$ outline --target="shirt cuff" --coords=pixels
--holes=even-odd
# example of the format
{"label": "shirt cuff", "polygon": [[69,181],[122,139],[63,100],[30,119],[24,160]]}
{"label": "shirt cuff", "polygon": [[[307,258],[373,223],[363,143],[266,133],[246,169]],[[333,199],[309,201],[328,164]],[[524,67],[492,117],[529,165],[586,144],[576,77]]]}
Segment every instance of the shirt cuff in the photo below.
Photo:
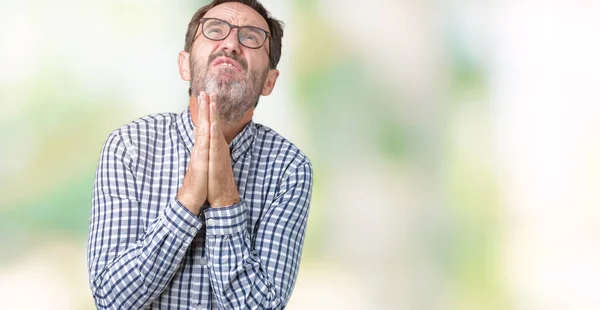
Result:
{"label": "shirt cuff", "polygon": [[246,229],[247,209],[246,203],[243,200],[238,203],[228,207],[213,208],[209,208],[204,211],[206,222],[206,232],[207,236],[225,235],[229,235],[241,232]]}
{"label": "shirt cuff", "polygon": [[202,226],[202,222],[199,218],[186,208],[175,198],[163,211],[161,219],[162,224],[170,231],[180,238],[194,238]]}

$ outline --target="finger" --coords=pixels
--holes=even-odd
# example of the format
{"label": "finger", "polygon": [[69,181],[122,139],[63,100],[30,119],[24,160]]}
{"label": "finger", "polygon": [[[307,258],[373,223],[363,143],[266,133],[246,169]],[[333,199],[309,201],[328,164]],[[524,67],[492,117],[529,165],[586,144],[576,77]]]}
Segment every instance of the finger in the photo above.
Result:
{"label": "finger", "polygon": [[201,91],[201,96],[202,104],[204,105],[204,109],[201,111],[203,112],[201,115],[202,120],[208,122],[209,120],[209,113],[210,115],[209,107],[210,99],[207,93],[203,91],[202,93]]}
{"label": "finger", "polygon": [[200,93],[197,98],[197,103],[196,103],[198,108],[197,115],[196,129],[195,134],[198,135],[200,134],[202,129],[203,115],[205,113],[203,109],[203,104],[204,92],[200,92]]}
{"label": "finger", "polygon": [[198,98],[198,104],[199,108],[198,115],[198,121],[195,130],[196,135],[192,152],[192,157],[191,161],[193,161],[195,167],[197,167],[203,171],[206,170],[208,160],[209,150],[209,144],[210,124],[207,119],[208,113],[208,105],[205,92],[201,92]]}
{"label": "finger", "polygon": [[216,101],[216,97],[215,95],[211,95],[210,106],[210,111],[211,133],[213,130],[212,128],[214,123],[215,131],[214,129],[216,136],[214,137],[218,139],[221,138],[225,139],[224,138],[222,130],[222,123],[220,117],[220,115],[218,109],[218,102]]}
{"label": "finger", "polygon": [[208,160],[208,149],[210,141],[210,132],[209,109],[208,96],[205,92],[201,92],[200,99],[200,116],[199,125],[201,134],[197,141],[199,148],[199,157],[203,160]]}
{"label": "finger", "polygon": [[210,140],[210,123],[207,121],[201,121],[195,129],[196,133],[194,144],[192,150],[191,157],[192,157],[191,161],[199,160],[202,161],[208,161],[208,156]]}
{"label": "finger", "polygon": [[197,158],[202,162],[201,166],[205,169],[209,168],[208,167],[209,155],[209,148],[210,142],[209,133],[210,129],[209,126],[210,126],[209,122],[205,121],[202,126],[203,126],[202,130],[205,134],[201,135],[198,144],[198,151]]}
{"label": "finger", "polygon": [[212,94],[210,96],[210,121],[213,122],[220,122],[220,116],[218,112],[218,103],[216,97],[216,95]]}
{"label": "finger", "polygon": [[206,135],[210,132],[205,130],[205,125],[203,124],[208,122],[208,116],[209,112],[208,109],[208,105],[205,92],[201,92],[198,98],[197,105],[198,103],[198,113],[197,124],[195,133],[197,136],[200,135]]}
{"label": "finger", "polygon": [[197,119],[196,125],[194,128],[194,134],[196,137],[201,134],[201,125],[202,113],[202,109],[201,100],[203,92],[200,92],[196,99],[197,99],[196,103],[198,108],[197,112],[196,121]]}
{"label": "finger", "polygon": [[[223,141],[223,138],[221,130],[220,123],[217,121],[212,120],[210,124],[210,147],[211,153],[213,152],[217,152],[221,149]],[[211,110],[211,114],[216,112],[213,110]],[[219,154],[214,154],[217,155]]]}

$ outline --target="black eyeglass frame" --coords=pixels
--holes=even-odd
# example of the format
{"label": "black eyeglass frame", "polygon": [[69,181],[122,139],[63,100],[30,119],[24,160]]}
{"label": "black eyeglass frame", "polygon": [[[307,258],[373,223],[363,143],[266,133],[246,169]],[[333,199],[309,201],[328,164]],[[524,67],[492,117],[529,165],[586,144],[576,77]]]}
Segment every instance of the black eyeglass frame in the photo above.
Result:
{"label": "black eyeglass frame", "polygon": [[[254,26],[239,26],[233,25],[223,20],[216,18],[201,18],[196,28],[194,40],[192,41],[192,45],[200,34],[196,34],[202,24],[201,34],[206,38],[213,41],[222,41],[226,39],[231,33],[234,28],[238,28],[237,36],[238,42],[245,47],[252,49],[258,49],[264,46],[267,40],[271,40],[271,33],[261,28]],[[209,37],[204,34],[204,23],[209,20],[214,20],[225,23],[229,26],[229,33],[222,38],[224,39],[213,39]],[[259,30],[265,33],[265,39],[260,46],[256,47],[252,47],[245,45],[242,41],[240,37],[240,30],[245,28],[250,28]],[[270,49],[269,52],[270,54]]]}

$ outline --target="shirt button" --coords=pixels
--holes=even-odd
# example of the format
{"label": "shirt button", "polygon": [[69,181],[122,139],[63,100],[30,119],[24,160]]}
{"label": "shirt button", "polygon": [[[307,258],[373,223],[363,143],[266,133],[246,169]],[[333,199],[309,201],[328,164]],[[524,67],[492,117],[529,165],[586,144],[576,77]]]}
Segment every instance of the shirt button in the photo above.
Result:
{"label": "shirt button", "polygon": [[196,235],[197,231],[197,228],[193,227],[192,226],[189,230],[189,233],[193,235]]}
{"label": "shirt button", "polygon": [[214,226],[216,223],[217,222],[213,219],[208,219],[207,224],[210,226]]}
{"label": "shirt button", "polygon": [[212,267],[212,262],[208,261],[207,265],[209,266],[207,267]]}
{"label": "shirt button", "polygon": [[207,264],[207,260],[205,258],[201,258],[199,262],[200,265],[205,266]]}
{"label": "shirt button", "polygon": [[201,306],[199,306],[195,309],[198,310],[203,310],[203,307]]}

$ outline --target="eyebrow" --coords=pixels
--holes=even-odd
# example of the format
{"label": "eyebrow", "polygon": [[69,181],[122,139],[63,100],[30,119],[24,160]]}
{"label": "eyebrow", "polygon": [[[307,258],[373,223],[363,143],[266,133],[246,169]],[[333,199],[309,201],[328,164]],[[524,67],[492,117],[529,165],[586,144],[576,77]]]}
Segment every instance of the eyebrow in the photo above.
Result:
{"label": "eyebrow", "polygon": [[[241,24],[243,25],[233,23],[230,19],[226,19],[221,17],[209,16],[211,17],[205,15],[201,18],[212,18],[217,19],[228,22],[229,24],[241,27],[243,26],[247,26],[256,27],[264,30],[270,33],[270,31],[268,23],[264,22],[266,23],[266,28],[265,28],[262,26],[255,25],[249,24]],[[254,21],[249,21],[252,22]]]}

